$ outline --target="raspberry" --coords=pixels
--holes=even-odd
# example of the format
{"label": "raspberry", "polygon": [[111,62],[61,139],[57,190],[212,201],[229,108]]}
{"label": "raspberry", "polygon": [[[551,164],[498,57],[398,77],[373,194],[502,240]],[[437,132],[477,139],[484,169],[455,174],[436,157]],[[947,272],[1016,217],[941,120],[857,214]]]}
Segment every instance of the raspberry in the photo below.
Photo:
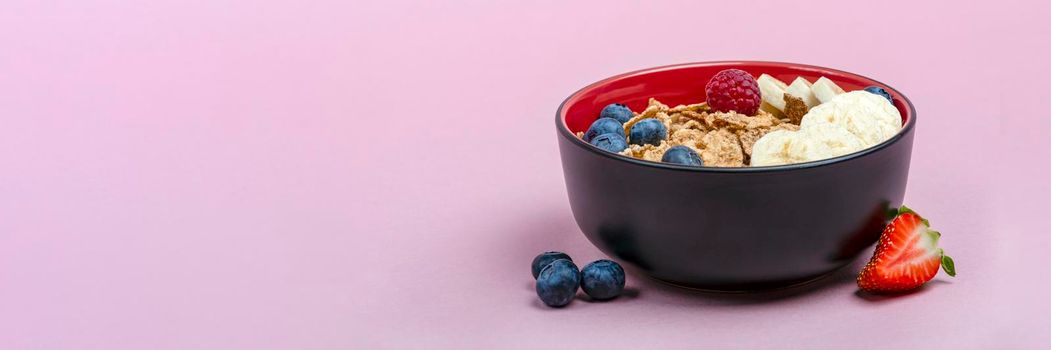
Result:
{"label": "raspberry", "polygon": [[759,87],[755,79],[747,72],[737,69],[728,69],[719,72],[713,76],[706,86],[705,91],[707,95],[707,104],[714,110],[718,112],[734,111],[747,115],[755,115],[760,105],[761,100]]}

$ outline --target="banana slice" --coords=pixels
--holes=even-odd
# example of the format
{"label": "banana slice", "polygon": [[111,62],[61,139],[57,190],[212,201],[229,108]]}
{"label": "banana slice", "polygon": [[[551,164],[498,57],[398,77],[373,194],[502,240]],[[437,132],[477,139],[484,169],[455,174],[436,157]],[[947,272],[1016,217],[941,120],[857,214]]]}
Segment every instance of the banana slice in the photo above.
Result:
{"label": "banana slice", "polygon": [[840,94],[813,108],[802,118],[799,131],[776,131],[768,133],[755,142],[752,148],[751,165],[756,166],[790,164],[831,158],[859,151],[882,142],[894,136],[901,128],[901,113],[883,97],[860,90]]}
{"label": "banana slice", "polygon": [[855,152],[865,148],[864,142],[838,124],[822,124],[795,132],[782,130],[771,132],[763,136],[753,145],[751,159],[751,166],[767,166],[797,163],[827,159]]}
{"label": "banana slice", "polygon": [[896,134],[901,127],[900,113],[884,99],[882,103],[878,100],[883,97],[861,90],[842,94],[810,110],[803,118],[800,124],[801,129],[806,130],[821,124],[833,124],[838,125],[858,138],[864,143],[865,148],[882,142]]}
{"label": "banana slice", "polygon": [[797,132],[793,132],[782,130],[778,130],[766,134],[756,141],[752,148],[752,152],[750,166],[768,166],[788,164],[806,161],[801,157],[796,157],[802,146],[798,145],[804,141]]}
{"label": "banana slice", "polygon": [[[829,158],[847,154],[862,150],[866,147],[864,142],[859,138],[838,124],[817,124],[801,131],[806,134],[803,136],[816,143],[821,147],[828,150],[827,154]],[[809,159],[813,161],[819,159]]]}
{"label": "banana slice", "polygon": [[812,108],[821,103],[814,94],[811,87],[812,85],[809,81],[802,77],[797,77],[788,87],[785,92],[794,96],[802,99],[808,108]]}
{"label": "banana slice", "polygon": [[762,74],[756,79],[760,90],[762,101],[778,110],[783,112],[785,109],[785,104],[783,97],[785,91],[788,87],[785,83],[767,74]]}
{"label": "banana slice", "polygon": [[878,95],[870,93],[868,95],[860,93],[868,91],[859,90],[846,93],[851,97],[845,97],[845,99],[849,98],[851,102],[859,105],[858,109],[862,109],[867,111],[880,122],[890,127],[895,133],[902,128],[902,121],[900,112],[886,99]]}
{"label": "banana slice", "polygon": [[845,91],[829,79],[825,77],[821,77],[812,84],[811,89],[817,100],[821,103],[825,103],[831,100],[836,96],[845,92]]}
{"label": "banana slice", "polygon": [[831,150],[821,144],[810,139],[802,132],[797,132],[778,130],[766,134],[754,144],[751,159],[751,166],[767,166],[788,164],[804,162],[832,157]]}
{"label": "banana slice", "polygon": [[760,109],[769,113],[779,119],[787,118],[786,117],[785,113],[775,107],[764,101],[761,100]]}

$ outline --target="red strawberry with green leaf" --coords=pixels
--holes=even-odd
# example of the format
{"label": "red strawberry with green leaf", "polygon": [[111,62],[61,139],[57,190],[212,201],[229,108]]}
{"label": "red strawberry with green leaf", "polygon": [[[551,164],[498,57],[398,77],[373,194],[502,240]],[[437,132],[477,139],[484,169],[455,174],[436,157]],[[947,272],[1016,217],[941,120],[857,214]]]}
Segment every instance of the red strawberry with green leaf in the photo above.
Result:
{"label": "red strawberry with green leaf", "polygon": [[873,256],[858,276],[857,281],[859,287],[863,290],[871,292],[900,292],[918,288],[936,275],[940,266],[949,276],[955,276],[954,261],[937,246],[941,234],[931,229],[928,221],[909,208],[902,206],[893,220],[884,230],[878,242]]}

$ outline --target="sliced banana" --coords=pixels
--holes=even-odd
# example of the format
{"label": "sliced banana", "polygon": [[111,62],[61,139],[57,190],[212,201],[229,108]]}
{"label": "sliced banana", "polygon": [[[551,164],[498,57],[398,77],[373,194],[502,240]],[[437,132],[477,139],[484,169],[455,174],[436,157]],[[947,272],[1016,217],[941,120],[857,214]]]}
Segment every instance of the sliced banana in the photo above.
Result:
{"label": "sliced banana", "polygon": [[812,85],[809,81],[802,77],[797,77],[785,90],[785,92],[794,96],[802,99],[808,108],[812,108],[821,103],[814,94],[811,87]]}
{"label": "sliced banana", "polygon": [[785,103],[783,97],[785,91],[788,87],[785,83],[767,74],[762,74],[756,79],[760,90],[762,101],[778,110],[783,112],[785,109]]}
{"label": "sliced banana", "polygon": [[761,100],[760,109],[769,113],[773,115],[779,119],[785,118],[787,116],[782,111],[764,101]]}
{"label": "sliced banana", "polygon": [[751,165],[756,166],[790,164],[831,158],[859,151],[882,142],[894,136],[902,128],[900,112],[883,97],[860,90],[840,94],[813,108],[802,118],[799,132],[777,131],[768,133],[755,142],[752,148]]}
{"label": "sliced banana", "polygon": [[768,166],[798,163],[831,157],[831,151],[807,137],[803,133],[781,130],[777,130],[766,134],[754,144],[751,159],[751,166]]}
{"label": "sliced banana", "polygon": [[[867,91],[860,90],[847,93],[848,97],[844,97],[844,99],[850,99],[850,102],[860,105],[856,108],[866,110],[874,116],[878,121],[891,127],[895,133],[902,127],[902,119],[899,110],[890,103],[887,99],[875,94],[867,93]],[[866,92],[866,94],[861,93]]]}
{"label": "sliced banana", "polygon": [[[864,148],[880,143],[896,134],[901,126],[900,113],[891,106],[889,110],[882,105],[890,105],[880,96],[861,90],[842,94],[810,110],[803,118],[800,124],[801,129],[805,130],[821,124],[836,124],[856,136],[864,142]],[[878,100],[882,98],[882,104]]]}
{"label": "sliced banana", "polygon": [[772,132],[765,135],[753,145],[751,160],[751,166],[770,166],[805,162],[831,158],[855,152],[865,147],[862,141],[839,125],[833,124],[822,124],[810,129],[794,132],[781,130]]}
{"label": "sliced banana", "polygon": [[782,130],[778,130],[766,134],[756,141],[752,148],[752,152],[750,166],[768,166],[788,164],[806,161],[801,157],[795,157],[794,154],[798,154],[799,144],[803,140],[798,133]]}
{"label": "sliced banana", "polygon": [[811,89],[817,100],[821,103],[825,103],[831,100],[836,96],[845,92],[845,91],[829,79],[825,77],[821,77],[812,84]]}
{"label": "sliced banana", "polygon": [[[818,144],[823,148],[828,150],[827,154],[829,158],[843,155],[855,152],[866,148],[865,143],[859,138],[838,124],[816,124],[807,129],[800,131],[805,134],[803,136]],[[809,159],[813,161],[819,159]]]}

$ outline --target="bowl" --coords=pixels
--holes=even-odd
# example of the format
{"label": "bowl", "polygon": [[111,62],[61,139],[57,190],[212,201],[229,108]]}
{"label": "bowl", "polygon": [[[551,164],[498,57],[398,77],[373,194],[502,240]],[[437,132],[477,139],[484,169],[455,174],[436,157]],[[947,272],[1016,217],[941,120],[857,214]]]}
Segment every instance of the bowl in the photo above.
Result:
{"label": "bowl", "polygon": [[[848,264],[876,241],[888,219],[888,211],[901,205],[906,188],[916,119],[913,104],[895,88],[859,75],[834,69],[791,63],[744,61],[690,63],[646,69],[607,78],[571,94],[557,110],[556,123],[562,165],[572,213],[581,231],[600,250],[648,276],[677,286],[716,291],[754,291],[795,285],[811,281]],[[888,90],[903,118],[903,128],[894,137],[868,149],[831,159],[779,166],[729,168],[684,166],[646,161],[604,151],[577,138],[574,133],[586,129],[607,103],[624,103],[636,112],[642,110],[651,96],[670,106],[705,101],[705,85],[716,72],[731,68],[741,69],[755,76],[765,73],[787,82],[801,76],[813,81],[824,75],[848,91],[875,85]]]}

